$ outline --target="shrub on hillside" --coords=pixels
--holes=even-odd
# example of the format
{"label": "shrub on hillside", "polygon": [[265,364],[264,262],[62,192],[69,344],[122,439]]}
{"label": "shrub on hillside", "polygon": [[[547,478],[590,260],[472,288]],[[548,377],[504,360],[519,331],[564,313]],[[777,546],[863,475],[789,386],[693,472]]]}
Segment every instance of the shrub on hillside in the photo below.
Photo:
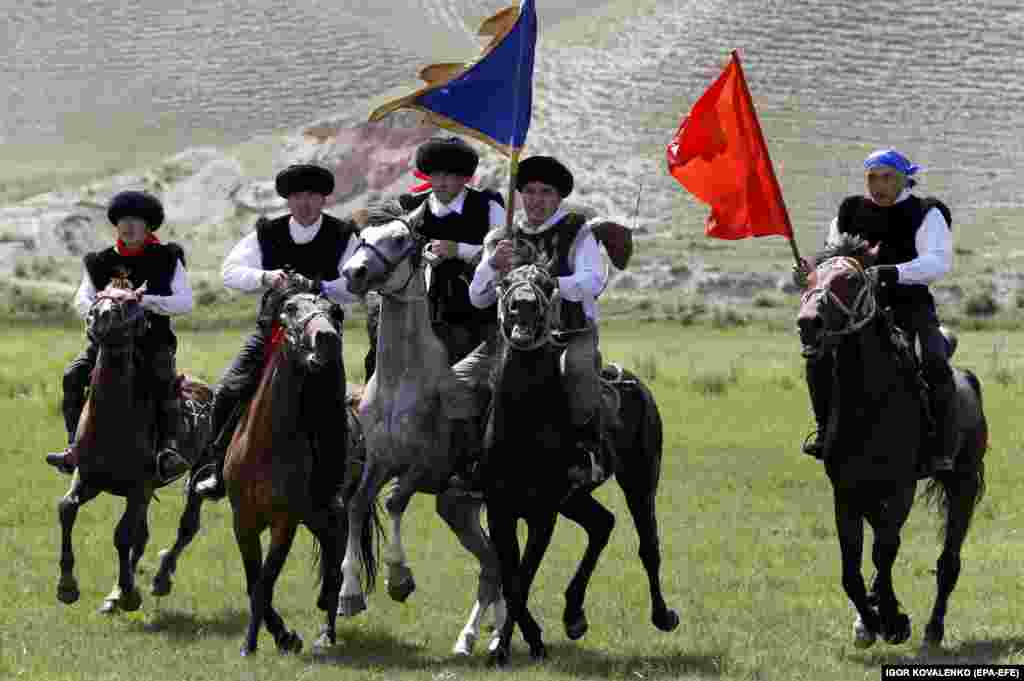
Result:
{"label": "shrub on hillside", "polygon": [[971,294],[964,299],[964,311],[968,316],[975,317],[990,317],[994,315],[998,312],[999,306],[992,291],[982,291]]}

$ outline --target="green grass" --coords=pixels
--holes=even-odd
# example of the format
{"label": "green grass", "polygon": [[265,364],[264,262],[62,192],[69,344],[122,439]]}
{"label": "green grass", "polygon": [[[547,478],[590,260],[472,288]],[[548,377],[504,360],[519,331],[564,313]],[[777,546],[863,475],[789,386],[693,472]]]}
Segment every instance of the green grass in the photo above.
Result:
{"label": "green grass", "polygon": [[[251,681],[282,679],[460,680],[465,679],[878,679],[883,663],[957,661],[1024,663],[1024,609],[1019,592],[1019,556],[1024,552],[1023,517],[1016,493],[1024,479],[1015,463],[1024,435],[1015,407],[1024,394],[1024,346],[1021,333],[963,331],[957,363],[976,370],[983,382],[993,445],[988,455],[989,489],[965,548],[963,572],[948,615],[946,653],[919,657],[918,646],[934,592],[937,523],[927,508],[916,506],[905,531],[894,583],[913,621],[915,634],[907,645],[858,651],[851,642],[852,612],[839,582],[839,553],[832,520],[830,488],[820,466],[798,451],[811,422],[794,334],[758,324],[717,329],[709,323],[647,322],[609,321],[602,330],[603,355],[648,377],[665,419],[666,441],[659,505],[665,594],[683,620],[677,632],[662,634],[650,626],[646,579],[636,555],[637,540],[621,493],[613,482],[596,495],[616,513],[619,523],[592,581],[587,607],[591,630],[580,643],[568,642],[560,625],[562,594],[586,541],[580,529],[562,520],[533,590],[531,604],[544,629],[552,659],[542,667],[530,665],[517,634],[511,674],[491,672],[480,654],[466,662],[448,655],[470,607],[477,568],[433,512],[433,499],[416,496],[406,516],[403,536],[419,589],[404,605],[391,602],[382,591],[370,596],[370,611],[351,621],[339,620],[340,643],[327,660],[278,656],[264,631],[257,656],[243,661],[238,656],[247,616],[243,574],[230,527],[228,504],[206,505],[201,533],[180,563],[172,595],[159,600],[147,594],[159,550],[171,542],[182,503],[176,487],[164,492],[150,511],[151,541],[140,570],[147,597],[140,612],[108,618],[95,613],[117,573],[111,533],[123,503],[104,495],[80,510],[75,536],[82,600],[68,607],[55,600],[59,535],[55,506],[68,481],[41,462],[42,454],[63,444],[59,406],[61,369],[83,343],[79,329],[7,322],[0,338],[0,420],[7,434],[0,455],[0,533],[6,560],[0,574],[0,678],[41,680],[120,679]],[[276,604],[309,645],[319,625],[308,538],[298,540],[278,586]],[[214,380],[239,346],[244,329],[181,331],[179,365]],[[346,330],[346,360],[352,380],[359,380],[366,335],[354,320]]]}

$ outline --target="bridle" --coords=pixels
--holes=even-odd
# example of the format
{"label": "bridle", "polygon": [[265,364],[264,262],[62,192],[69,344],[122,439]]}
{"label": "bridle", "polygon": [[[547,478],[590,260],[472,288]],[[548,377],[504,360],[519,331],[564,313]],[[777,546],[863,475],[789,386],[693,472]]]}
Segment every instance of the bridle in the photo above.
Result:
{"label": "bridle", "polygon": [[827,284],[810,289],[803,294],[801,300],[802,305],[815,298],[821,299],[818,305],[825,308],[833,307],[842,315],[843,323],[839,328],[835,329],[826,326],[819,337],[819,344],[825,341],[857,332],[874,320],[878,313],[878,305],[875,293],[876,282],[865,270],[862,264],[852,256],[835,256],[825,260],[814,269],[819,274],[818,279],[823,279],[821,275],[829,270],[842,269],[851,271],[856,279],[863,283],[851,304],[847,305],[831,289]]}
{"label": "bridle", "polygon": [[[522,277],[506,285],[499,285],[498,316],[498,325],[504,340],[508,345],[520,351],[531,351],[550,343],[561,345],[557,340],[553,331],[556,312],[555,298],[557,294],[557,288],[549,296],[534,279],[541,278],[550,281],[550,275],[541,267],[535,264],[521,266],[512,272],[523,272]],[[506,314],[513,295],[524,288],[528,288],[537,301],[541,311],[542,323],[533,335],[533,340],[528,342],[514,339],[509,333],[506,323]]]}
{"label": "bridle", "polygon": [[361,239],[355,250],[366,249],[372,257],[376,258],[384,265],[385,281],[389,280],[404,260],[410,259],[410,272],[402,286],[391,290],[378,290],[382,296],[402,302],[408,302],[418,300],[425,300],[427,296],[407,296],[403,295],[409,286],[413,278],[422,267],[422,257],[415,257],[421,252],[426,240],[407,225],[411,237],[409,245],[392,260],[379,248],[365,239]]}
{"label": "bridle", "polygon": [[[136,302],[133,308],[126,314],[125,309],[125,301],[106,296],[101,293],[92,304],[87,317],[88,322],[87,334],[92,341],[100,343],[114,332],[120,332],[130,325],[135,323],[145,315],[145,310],[140,303]],[[117,319],[112,325],[105,329],[102,338],[96,335],[92,327],[97,307],[106,301],[115,306],[117,313]]]}
{"label": "bridle", "polygon": [[324,309],[318,302],[327,298],[310,293],[296,293],[285,301],[286,306],[297,298],[309,301],[313,305],[313,309],[290,323],[284,325],[284,332],[288,346],[293,349],[302,347],[302,340],[305,336],[307,327],[312,320],[322,316],[334,328],[340,332],[334,318],[331,314],[329,309]]}

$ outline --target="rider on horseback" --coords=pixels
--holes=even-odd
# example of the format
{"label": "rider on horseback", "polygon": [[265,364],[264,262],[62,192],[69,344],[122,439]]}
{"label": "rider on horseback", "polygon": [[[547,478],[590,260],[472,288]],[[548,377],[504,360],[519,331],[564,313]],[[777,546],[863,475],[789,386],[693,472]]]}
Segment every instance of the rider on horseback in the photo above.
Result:
{"label": "rider on horseback", "polygon": [[[483,248],[484,238],[491,229],[502,226],[506,219],[500,194],[468,186],[478,166],[479,154],[459,137],[433,138],[417,148],[416,169],[430,181],[430,189],[419,193],[403,194],[399,199],[402,207],[418,225],[418,232],[429,239],[428,249],[435,261],[432,267],[428,293],[433,329],[447,349],[450,363],[458,361],[485,339],[494,327],[496,316],[494,305],[481,310],[471,304],[467,285]],[[370,339],[376,339],[376,314],[371,314]]]}
{"label": "rider on horseback", "polygon": [[[842,233],[865,238],[877,252],[878,264],[871,269],[879,288],[879,297],[883,305],[891,307],[894,321],[912,340],[916,336],[921,346],[921,372],[930,389],[932,413],[937,430],[932,462],[933,471],[953,470],[954,408],[955,388],[946,341],[940,330],[935,304],[927,285],[951,271],[953,254],[950,210],[936,198],[919,198],[910,192],[916,183],[914,176],[920,168],[891,148],[871,153],[864,162],[866,190],[865,196],[851,196],[844,200],[830,226],[827,242],[835,242]],[[826,354],[820,359],[808,359],[806,367],[808,386],[818,428],[814,439],[805,444],[803,452],[822,459],[833,375],[831,357]],[[797,282],[804,286],[812,267],[806,260],[795,272]]]}
{"label": "rider on horseback", "polygon": [[[577,430],[581,461],[569,474],[576,482],[599,483],[614,473],[609,448],[604,442],[601,389],[598,371],[598,315],[597,298],[603,289],[604,275],[602,256],[592,230],[593,222],[563,206],[562,202],[573,190],[574,178],[566,166],[552,157],[534,156],[519,163],[516,184],[524,205],[525,217],[507,232],[502,228],[488,236],[483,259],[477,267],[470,288],[470,296],[474,305],[482,308],[494,305],[498,298],[497,283],[515,264],[518,241],[531,244],[557,280],[561,303],[561,318],[555,322],[559,331],[568,332],[568,341],[562,358],[563,380],[569,399],[572,422]],[[467,411],[479,409],[474,398],[479,385],[486,385],[493,365],[495,346],[493,341],[481,345],[453,368],[461,388],[466,394],[460,403]],[[455,476],[450,483],[457,487],[480,487],[479,475],[468,481]]]}
{"label": "rider on horseback", "polygon": [[[277,193],[287,200],[290,213],[272,220],[260,219],[253,232],[242,239],[229,253],[222,266],[222,277],[226,287],[247,292],[265,292],[272,289],[280,290],[295,284],[298,275],[307,280],[309,288],[340,304],[356,302],[359,298],[348,291],[347,284],[339,275],[340,268],[354,252],[358,243],[355,222],[343,221],[322,212],[327,198],[334,190],[334,175],[328,170],[317,165],[291,165],[276,176]],[[208,499],[215,500],[224,497],[223,468],[224,456],[231,439],[231,432],[223,432],[237,406],[254,393],[259,384],[264,363],[264,355],[271,330],[270,324],[261,324],[261,328],[246,339],[239,354],[225,372],[217,389],[213,407],[212,444],[213,472],[195,485],[197,493]]]}
{"label": "rider on horseback", "polygon": [[[176,387],[175,357],[177,342],[168,317],[189,313],[193,307],[192,291],[188,280],[183,249],[175,243],[161,243],[155,234],[164,221],[164,209],[159,199],[143,191],[124,191],[113,197],[108,209],[108,219],[116,228],[117,240],[114,246],[85,255],[83,278],[74,299],[75,310],[84,318],[98,297],[117,296],[120,300],[135,300],[148,312],[149,326],[142,343],[144,366],[150,367],[157,410],[157,473],[162,480],[169,481],[186,471],[190,464],[178,451],[178,427],[181,416]],[[97,359],[98,345],[90,339],[89,346],[73,360],[64,372],[62,409],[69,438],[69,446],[62,452],[47,454],[46,461],[62,472],[71,474],[77,465],[78,454],[75,444],[76,429],[86,401],[86,390]],[[116,292],[106,288],[111,285],[128,289]]]}

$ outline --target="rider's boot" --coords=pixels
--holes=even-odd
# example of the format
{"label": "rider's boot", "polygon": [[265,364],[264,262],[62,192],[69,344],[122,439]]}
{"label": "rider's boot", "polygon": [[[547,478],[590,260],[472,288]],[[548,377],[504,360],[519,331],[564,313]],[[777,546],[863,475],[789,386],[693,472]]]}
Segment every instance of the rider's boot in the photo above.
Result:
{"label": "rider's boot", "polygon": [[482,495],[483,486],[482,469],[479,459],[480,445],[477,425],[473,419],[451,419],[451,426],[452,436],[451,445],[455,453],[454,462],[454,471],[448,481],[449,487],[472,496]]}
{"label": "rider's boot", "polygon": [[609,462],[603,437],[600,409],[586,423],[577,429],[577,449],[580,455],[581,462],[572,466],[569,471],[569,478],[574,484],[593,485],[601,484],[614,472]]}
{"label": "rider's boot", "polygon": [[224,459],[231,435],[223,432],[236,405],[237,398],[222,387],[216,392],[212,409],[212,441],[209,446],[212,470],[205,478],[197,482],[194,489],[199,496],[208,500],[215,501],[223,498],[226,493],[223,477],[223,469]]}
{"label": "rider's boot", "polygon": [[825,441],[829,416],[831,383],[832,379],[830,362],[819,360],[808,360],[806,367],[806,378],[817,428],[814,434],[806,438],[803,447],[803,452],[820,460],[824,458]]}
{"label": "rider's boot", "polygon": [[930,394],[933,418],[935,423],[936,435],[933,448],[932,467],[933,472],[946,472],[954,470],[956,431],[955,406],[956,388],[951,372],[945,376],[941,376],[931,384]]}
{"label": "rider's boot", "polygon": [[75,443],[77,427],[84,405],[81,400],[69,399],[66,395],[62,407],[69,444],[66,449],[60,452],[51,452],[46,455],[46,462],[55,467],[61,472],[67,474],[73,473],[78,461],[78,455]]}
{"label": "rider's boot", "polygon": [[179,400],[175,397],[163,400],[159,406],[157,421],[158,442],[157,447],[157,474],[163,483],[169,483],[187,472],[191,464],[179,451],[178,444],[178,435],[181,413]]}

